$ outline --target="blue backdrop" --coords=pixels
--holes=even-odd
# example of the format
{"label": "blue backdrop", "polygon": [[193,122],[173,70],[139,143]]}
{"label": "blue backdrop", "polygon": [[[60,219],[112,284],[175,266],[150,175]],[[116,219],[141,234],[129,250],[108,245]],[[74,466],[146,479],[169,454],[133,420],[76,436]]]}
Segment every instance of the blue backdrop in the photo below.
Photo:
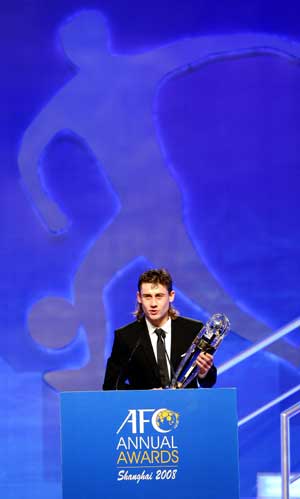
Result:
{"label": "blue backdrop", "polygon": [[[13,0],[1,4],[1,46],[0,113],[1,215],[0,359],[1,387],[0,434],[2,443],[0,492],[4,498],[61,498],[60,473],[58,391],[100,389],[114,328],[130,321],[135,304],[136,279],[149,266],[166,266],[173,275],[177,291],[176,306],[184,314],[204,320],[214,311],[228,314],[233,331],[216,356],[217,366],[299,315],[300,243],[298,195],[299,187],[300,60],[299,5],[296,1],[279,2],[259,1],[229,2],[182,1],[65,0],[46,2]],[[300,352],[298,334],[294,333],[219,377],[218,386],[237,386],[240,418],[299,383]],[[257,472],[280,472],[279,412],[297,399],[292,398],[240,429],[241,496],[254,496]],[[293,438],[299,441],[299,426],[293,427]],[[300,458],[294,455],[293,466],[300,466]]]}

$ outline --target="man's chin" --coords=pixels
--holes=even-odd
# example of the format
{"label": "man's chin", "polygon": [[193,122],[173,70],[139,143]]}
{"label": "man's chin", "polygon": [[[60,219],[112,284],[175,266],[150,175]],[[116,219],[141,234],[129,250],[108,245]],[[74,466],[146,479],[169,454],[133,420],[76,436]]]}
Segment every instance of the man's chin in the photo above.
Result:
{"label": "man's chin", "polygon": [[157,313],[151,313],[147,315],[147,319],[152,323],[155,325],[160,322],[161,318],[159,314]]}

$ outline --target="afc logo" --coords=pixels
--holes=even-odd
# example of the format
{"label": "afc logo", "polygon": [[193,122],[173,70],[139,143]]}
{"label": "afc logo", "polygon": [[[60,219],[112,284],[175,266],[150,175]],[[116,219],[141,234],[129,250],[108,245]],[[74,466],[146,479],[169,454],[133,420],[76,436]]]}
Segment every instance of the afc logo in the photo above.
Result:
{"label": "afc logo", "polygon": [[117,434],[121,432],[125,426],[125,425],[129,425],[132,434],[143,434],[145,431],[145,424],[151,424],[154,430],[160,433],[168,433],[177,427],[179,423],[179,414],[171,410],[164,408],[156,409],[129,409],[128,413],[118,429]]}

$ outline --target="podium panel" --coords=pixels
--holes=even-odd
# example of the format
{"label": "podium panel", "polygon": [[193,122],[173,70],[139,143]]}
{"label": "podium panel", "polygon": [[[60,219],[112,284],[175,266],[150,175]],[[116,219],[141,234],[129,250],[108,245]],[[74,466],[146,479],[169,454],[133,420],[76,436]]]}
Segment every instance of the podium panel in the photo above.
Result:
{"label": "podium panel", "polygon": [[99,499],[103,498],[148,499],[162,495],[178,499],[239,499],[236,393],[235,389],[187,389],[181,390],[121,391],[107,392],[66,392],[61,394],[63,499]]}

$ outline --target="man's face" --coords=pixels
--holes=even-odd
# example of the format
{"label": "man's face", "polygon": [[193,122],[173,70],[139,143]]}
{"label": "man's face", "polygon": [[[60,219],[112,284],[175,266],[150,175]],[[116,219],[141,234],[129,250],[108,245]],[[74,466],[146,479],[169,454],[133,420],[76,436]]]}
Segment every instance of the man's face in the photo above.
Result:
{"label": "man's face", "polygon": [[146,317],[154,326],[159,327],[163,325],[168,319],[169,304],[174,301],[175,295],[174,290],[169,293],[166,287],[160,284],[146,283],[142,283],[140,292],[137,293],[137,300],[141,305],[144,313]]}

